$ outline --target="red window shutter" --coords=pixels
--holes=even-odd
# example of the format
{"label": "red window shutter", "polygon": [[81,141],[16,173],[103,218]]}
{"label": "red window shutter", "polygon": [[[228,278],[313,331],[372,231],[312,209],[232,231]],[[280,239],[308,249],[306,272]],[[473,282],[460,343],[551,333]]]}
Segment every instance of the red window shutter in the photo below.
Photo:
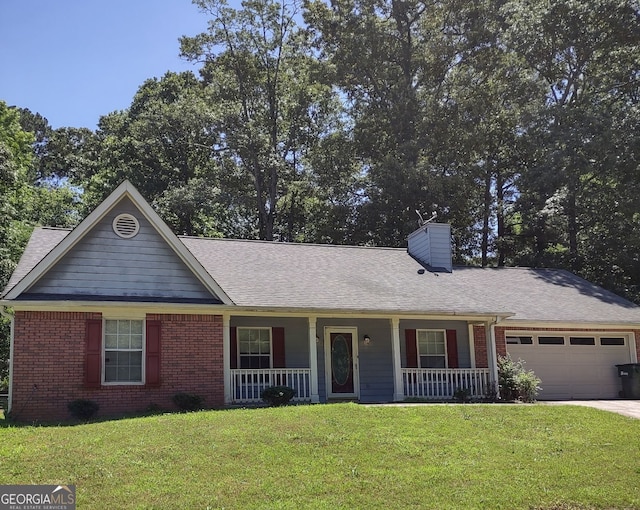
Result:
{"label": "red window shutter", "polygon": [[418,368],[417,338],[415,329],[414,329],[405,329],[406,351],[406,368]]}
{"label": "red window shutter", "polygon": [[230,327],[230,368],[235,370],[238,366],[238,358],[237,337],[237,327]]}
{"label": "red window shutter", "polygon": [[160,376],[161,362],[161,321],[146,321],[146,386],[156,387],[160,386],[161,380]]}
{"label": "red window shutter", "polygon": [[459,368],[458,358],[457,339],[457,334],[456,330],[446,330],[447,353],[448,363],[448,368]]}
{"label": "red window shutter", "polygon": [[85,387],[92,388],[99,388],[102,382],[101,371],[102,362],[101,359],[102,337],[102,319],[90,319],[86,321],[85,330]]}
{"label": "red window shutter", "polygon": [[280,327],[273,327],[272,330],[272,356],[273,368],[286,368],[285,351],[285,335],[284,328]]}

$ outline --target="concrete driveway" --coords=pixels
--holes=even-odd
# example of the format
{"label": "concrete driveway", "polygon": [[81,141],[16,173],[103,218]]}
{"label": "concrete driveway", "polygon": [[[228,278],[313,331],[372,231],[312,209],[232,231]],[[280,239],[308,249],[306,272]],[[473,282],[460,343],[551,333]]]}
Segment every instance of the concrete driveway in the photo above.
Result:
{"label": "concrete driveway", "polygon": [[569,401],[548,401],[540,402],[549,405],[575,405],[591,407],[616,413],[638,419],[640,419],[640,400],[573,400]]}

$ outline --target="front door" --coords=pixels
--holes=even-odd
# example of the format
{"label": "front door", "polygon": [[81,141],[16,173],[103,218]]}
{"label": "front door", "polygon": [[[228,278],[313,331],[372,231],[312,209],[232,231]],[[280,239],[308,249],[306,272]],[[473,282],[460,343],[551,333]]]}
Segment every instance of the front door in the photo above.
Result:
{"label": "front door", "polygon": [[357,398],[359,394],[357,354],[357,331],[353,328],[328,328],[325,332],[325,353],[327,388],[328,398]]}

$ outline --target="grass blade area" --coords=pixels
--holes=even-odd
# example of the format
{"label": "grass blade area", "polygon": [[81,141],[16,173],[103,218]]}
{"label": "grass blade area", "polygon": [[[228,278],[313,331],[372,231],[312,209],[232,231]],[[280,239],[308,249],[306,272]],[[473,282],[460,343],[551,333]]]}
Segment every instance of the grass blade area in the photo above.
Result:
{"label": "grass blade area", "polygon": [[4,425],[0,430],[0,471],[3,484],[77,484],[78,508],[293,508],[390,508],[640,508],[640,421],[594,409],[571,406],[519,405],[438,405],[403,407],[369,407],[352,404],[340,404],[261,409],[246,409],[160,415],[71,426],[32,427]]}

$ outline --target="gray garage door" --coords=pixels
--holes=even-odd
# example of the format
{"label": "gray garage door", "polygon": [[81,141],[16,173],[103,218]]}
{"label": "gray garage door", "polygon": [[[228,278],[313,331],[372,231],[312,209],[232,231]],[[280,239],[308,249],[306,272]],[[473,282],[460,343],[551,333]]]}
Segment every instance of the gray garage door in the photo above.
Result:
{"label": "gray garage door", "polygon": [[507,336],[507,351],[514,360],[521,359],[526,362],[525,368],[533,370],[542,381],[542,389],[538,398],[543,400],[566,399],[605,399],[618,398],[621,385],[615,364],[630,363],[631,359],[628,335],[609,333],[596,335],[583,333],[539,332],[533,333],[523,332]]}

